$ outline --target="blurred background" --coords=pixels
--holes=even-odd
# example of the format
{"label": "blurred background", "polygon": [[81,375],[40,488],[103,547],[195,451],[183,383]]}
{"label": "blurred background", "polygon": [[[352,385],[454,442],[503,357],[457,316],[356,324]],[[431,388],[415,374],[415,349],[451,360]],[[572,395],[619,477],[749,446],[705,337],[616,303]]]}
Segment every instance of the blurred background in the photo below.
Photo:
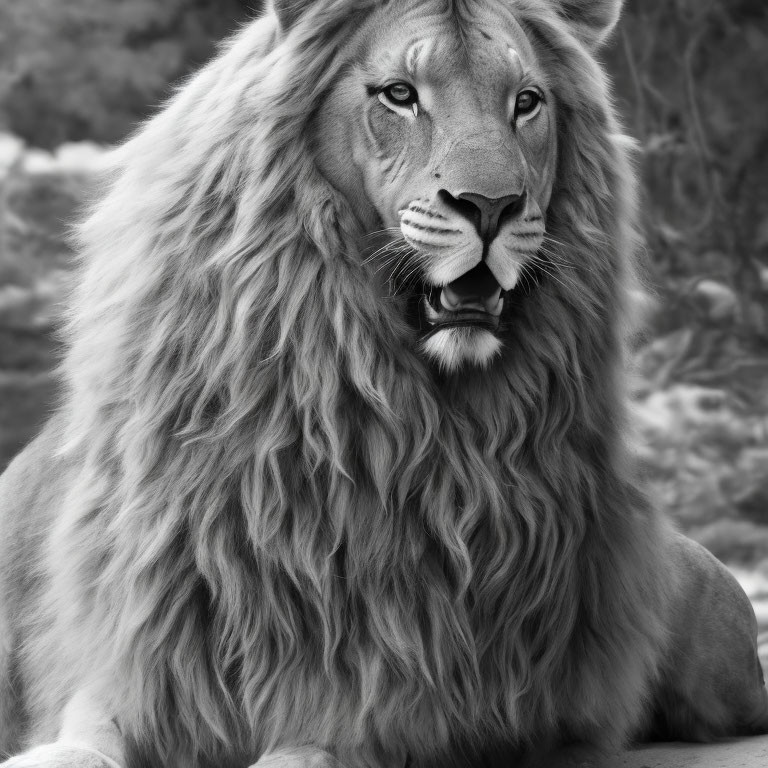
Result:
{"label": "blurred background", "polygon": [[[733,568],[752,598],[762,627],[761,656],[768,663],[768,131],[768,2],[764,0],[629,0],[621,26],[602,56],[615,81],[617,100],[627,131],[639,140],[648,282],[653,294],[647,305],[647,329],[634,346],[638,375],[633,392],[643,460],[654,493],[680,526]],[[214,54],[217,41],[258,12],[260,0],[0,0],[0,470],[35,433],[56,397],[51,369],[57,358],[56,323],[66,275],[74,260],[65,236],[88,189],[90,176],[106,146],[124,138],[141,119],[155,112],[177,82]]]}

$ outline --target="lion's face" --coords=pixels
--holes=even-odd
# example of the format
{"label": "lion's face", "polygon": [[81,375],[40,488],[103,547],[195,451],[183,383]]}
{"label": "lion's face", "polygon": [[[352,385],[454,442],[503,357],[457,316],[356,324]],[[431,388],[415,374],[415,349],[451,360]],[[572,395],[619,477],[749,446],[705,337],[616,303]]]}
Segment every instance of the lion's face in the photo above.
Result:
{"label": "lion's face", "polygon": [[501,350],[504,310],[526,269],[539,258],[556,164],[556,136],[553,98],[531,42],[508,9],[500,2],[477,3],[459,24],[443,2],[387,3],[369,18],[357,35],[348,66],[331,91],[318,116],[317,147],[320,168],[331,183],[344,193],[373,237],[366,261],[382,282],[382,291],[406,297],[400,304],[418,333],[420,350],[443,369],[454,370],[465,364],[486,364]]}

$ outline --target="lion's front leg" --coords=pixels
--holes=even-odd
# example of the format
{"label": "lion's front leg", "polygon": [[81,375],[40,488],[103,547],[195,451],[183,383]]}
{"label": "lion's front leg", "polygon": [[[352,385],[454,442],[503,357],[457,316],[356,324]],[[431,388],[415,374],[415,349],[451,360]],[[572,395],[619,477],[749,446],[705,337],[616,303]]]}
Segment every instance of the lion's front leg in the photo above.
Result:
{"label": "lion's front leg", "polygon": [[346,753],[339,757],[326,750],[312,746],[303,746],[299,747],[286,747],[264,754],[251,768],[406,768],[412,765],[405,751],[399,751],[384,757],[380,754],[373,758],[369,753],[367,757],[357,753]]}
{"label": "lion's front leg", "polygon": [[341,762],[328,752],[314,747],[302,747],[298,748],[288,748],[264,754],[252,768],[345,768]]}
{"label": "lion's front leg", "polygon": [[122,768],[119,764],[99,751],[83,745],[78,747],[57,742],[40,746],[14,757],[0,764],[4,768]]}
{"label": "lion's front leg", "polygon": [[115,723],[93,695],[86,690],[81,690],[72,698],[64,709],[61,727],[56,741],[33,748],[0,764],[0,768],[123,768],[125,752],[122,737]]}
{"label": "lion's front leg", "polygon": [[698,741],[707,741],[717,737],[768,733],[768,699],[756,647],[757,625],[752,607],[740,586],[726,568],[701,546],[679,534],[670,543],[670,554],[676,570],[676,587],[670,623],[670,642],[655,693],[653,717],[643,737]]}

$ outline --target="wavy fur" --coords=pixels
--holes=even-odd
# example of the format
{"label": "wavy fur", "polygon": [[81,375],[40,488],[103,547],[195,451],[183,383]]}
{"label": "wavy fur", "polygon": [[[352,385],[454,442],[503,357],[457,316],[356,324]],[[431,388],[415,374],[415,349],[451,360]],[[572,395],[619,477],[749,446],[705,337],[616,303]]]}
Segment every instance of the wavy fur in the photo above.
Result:
{"label": "wavy fur", "polygon": [[505,350],[489,368],[445,379],[427,369],[406,326],[380,298],[360,255],[363,234],[348,207],[317,173],[305,130],[343,59],[344,42],[359,19],[346,0],[318,4],[281,38],[270,15],[250,25],[115,156],[110,179],[81,233],[83,262],[68,329],[67,392],[57,421],[67,440],[62,455],[79,468],[57,515],[43,599],[49,613],[29,651],[29,667],[48,670],[37,686],[32,719],[42,720],[83,680],[109,684],[119,726],[135,745],[132,762],[158,760],[165,766],[235,765],[277,745],[315,743],[365,765],[411,752],[418,760],[488,744],[567,738],[620,742],[638,721],[661,643],[664,591],[659,522],[636,486],[624,444],[621,374],[626,290],[632,279],[634,181],[603,76],[587,49],[543,2],[521,2],[518,16],[545,62],[558,102],[560,165],[548,219],[548,248],[557,271],[524,296],[505,329]]}

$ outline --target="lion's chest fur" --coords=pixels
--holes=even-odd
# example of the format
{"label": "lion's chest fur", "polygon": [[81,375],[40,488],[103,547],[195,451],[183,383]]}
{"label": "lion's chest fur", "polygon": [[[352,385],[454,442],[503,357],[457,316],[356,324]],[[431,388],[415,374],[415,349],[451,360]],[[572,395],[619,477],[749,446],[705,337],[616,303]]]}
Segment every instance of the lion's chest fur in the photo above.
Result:
{"label": "lion's chest fur", "polygon": [[[337,536],[304,541],[304,571],[260,566],[259,584],[268,591],[271,615],[258,630],[262,635],[250,652],[254,669],[290,669],[268,704],[252,702],[253,710],[277,711],[283,726],[298,737],[348,743],[351,753],[376,740],[407,745],[410,751],[447,749],[456,741],[472,743],[480,732],[508,741],[558,717],[552,710],[558,678],[567,663],[579,608],[576,524],[562,508],[558,519],[534,491],[534,477],[503,473],[497,464],[484,466],[495,478],[481,477],[473,488],[434,471],[419,504],[412,500],[399,509],[383,509],[361,492]],[[502,477],[510,491],[495,503],[488,493]],[[319,703],[310,715],[301,703],[308,696]],[[452,505],[438,491],[442,483],[450,485]],[[288,559],[283,551],[279,561],[297,563],[298,552]]]}

